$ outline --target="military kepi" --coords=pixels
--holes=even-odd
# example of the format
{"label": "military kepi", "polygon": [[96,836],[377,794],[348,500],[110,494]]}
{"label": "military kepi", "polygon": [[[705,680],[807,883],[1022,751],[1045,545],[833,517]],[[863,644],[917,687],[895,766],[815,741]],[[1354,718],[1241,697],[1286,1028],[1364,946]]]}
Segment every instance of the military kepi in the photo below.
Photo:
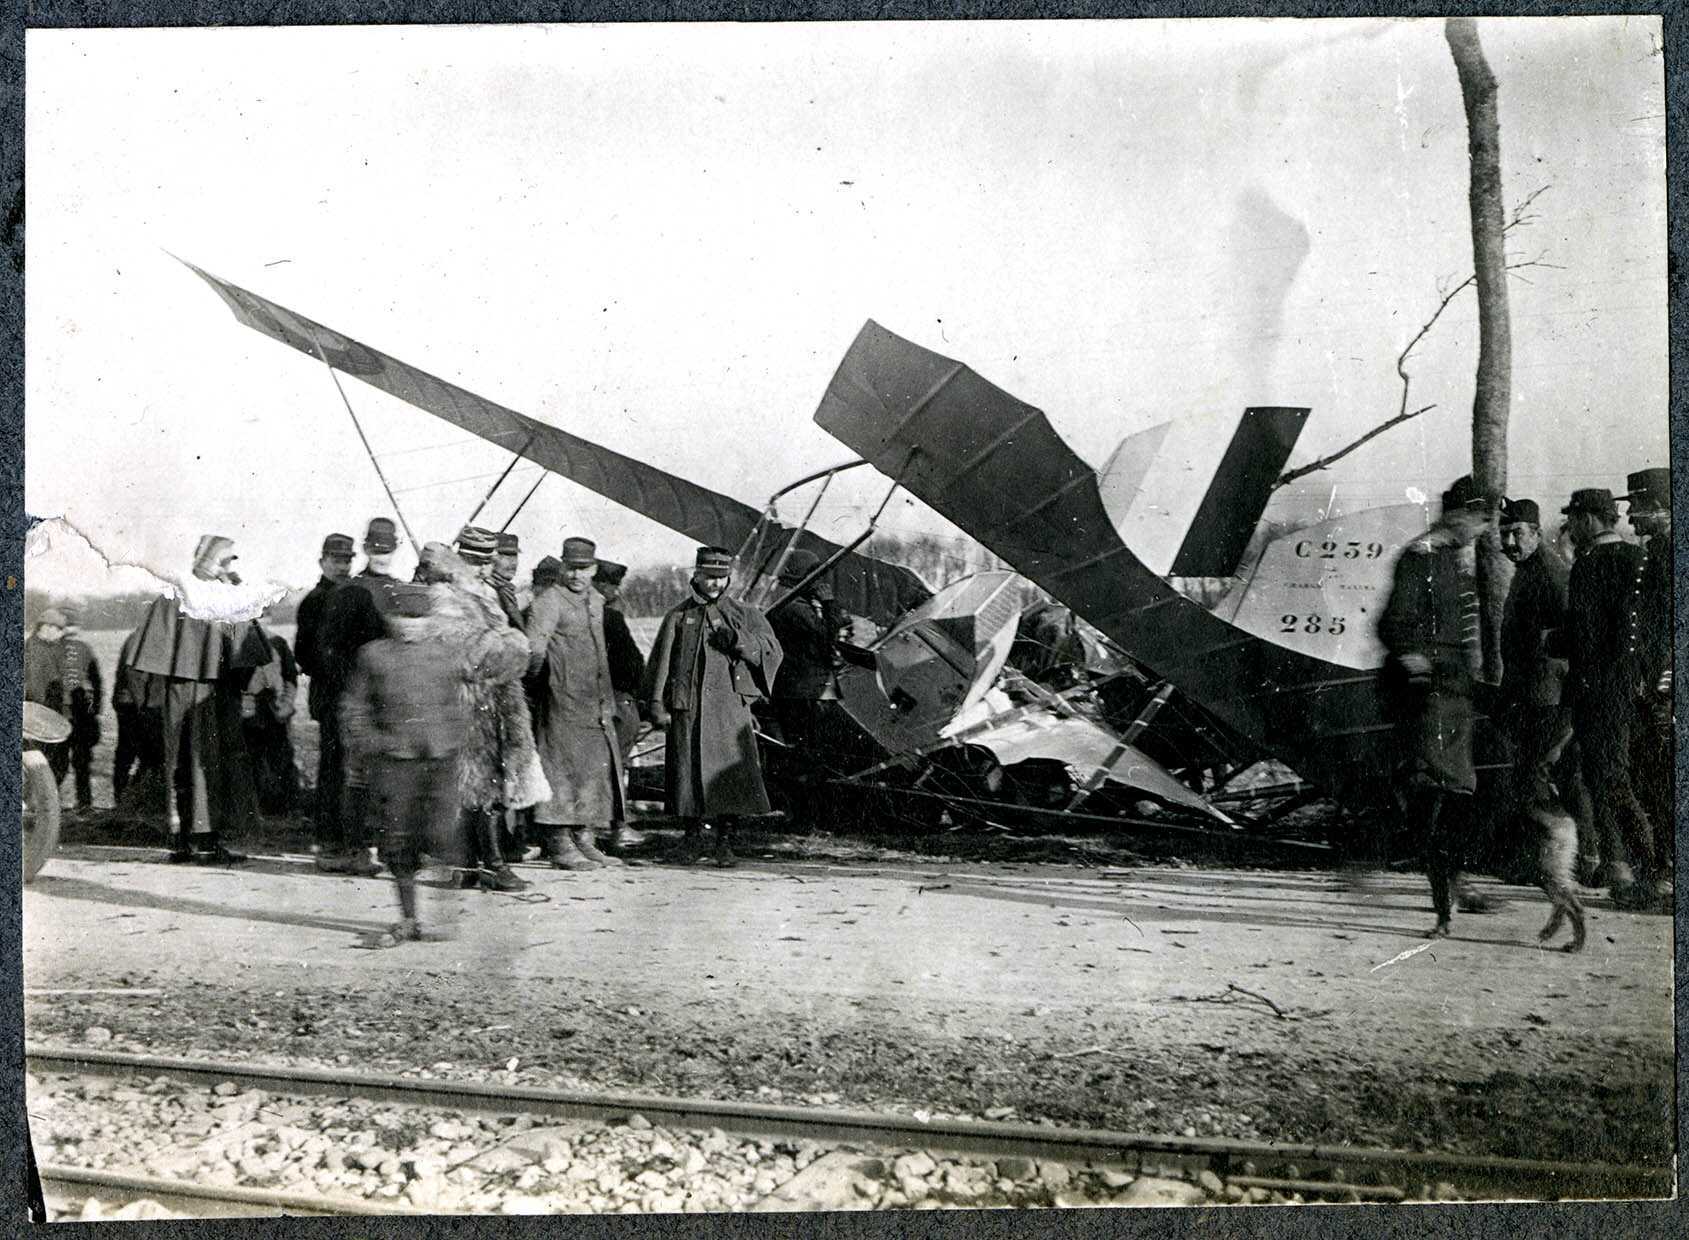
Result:
{"label": "military kepi", "polygon": [[455,546],[461,558],[470,563],[481,564],[489,562],[497,548],[497,536],[491,531],[471,525],[467,525],[460,530],[455,541]]}
{"label": "military kepi", "polygon": [[429,587],[425,584],[402,582],[391,587],[388,594],[390,614],[411,618],[427,616],[432,611],[432,597]]}
{"label": "military kepi", "polygon": [[1536,501],[1529,499],[1507,499],[1502,502],[1502,524],[1528,524],[1540,527],[1540,510]]}
{"label": "military kepi", "polygon": [[354,539],[349,535],[338,533],[332,533],[325,538],[322,547],[322,557],[351,558],[355,552],[355,546]]}
{"label": "military kepi", "polygon": [[1611,492],[1604,488],[1585,488],[1574,491],[1569,502],[1562,510],[1562,515],[1572,515],[1578,513],[1587,513],[1611,520],[1617,520],[1617,509],[1615,500]]}
{"label": "military kepi", "polygon": [[695,572],[712,575],[726,575],[731,573],[733,558],[732,553],[723,548],[714,546],[706,546],[698,548],[695,559]]}
{"label": "military kepi", "polygon": [[1631,473],[1627,476],[1627,494],[1624,498],[1628,500],[1632,510],[1650,510],[1669,509],[1671,500],[1670,468],[1658,467]]}
{"label": "military kepi", "polygon": [[628,571],[628,566],[612,561],[600,559],[597,563],[597,570],[595,574],[595,580],[618,586],[624,579]]}
{"label": "military kepi", "polygon": [[1471,475],[1464,475],[1455,481],[1442,495],[1442,511],[1448,512],[1458,509],[1482,509],[1485,505],[1485,499]]}
{"label": "military kepi", "polygon": [[578,536],[565,538],[562,548],[561,559],[564,566],[568,568],[581,568],[593,566],[597,562],[596,544],[590,539]]}
{"label": "military kepi", "polygon": [[820,557],[811,551],[800,549],[792,552],[787,558],[779,573],[779,581],[783,584],[795,584],[819,567],[821,563]]}
{"label": "military kepi", "polygon": [[395,551],[398,545],[395,523],[391,519],[378,517],[369,521],[363,545],[366,552],[383,554]]}
{"label": "military kepi", "polygon": [[496,547],[498,554],[518,555],[520,549],[518,535],[510,532],[499,532],[496,536]]}

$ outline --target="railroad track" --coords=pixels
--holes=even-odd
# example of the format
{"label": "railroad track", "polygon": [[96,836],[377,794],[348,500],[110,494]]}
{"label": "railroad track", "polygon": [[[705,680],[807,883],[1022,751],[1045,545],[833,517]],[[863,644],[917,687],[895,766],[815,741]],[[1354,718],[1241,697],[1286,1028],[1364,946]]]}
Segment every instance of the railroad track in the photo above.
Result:
{"label": "railroad track", "polygon": [[[225,1082],[278,1095],[394,1104],[461,1114],[514,1115],[550,1120],[617,1122],[638,1114],[654,1125],[675,1130],[717,1129],[745,1138],[817,1141],[835,1145],[1104,1166],[1138,1174],[1212,1174],[1220,1184],[1352,1201],[1398,1201],[1421,1195],[1423,1185],[1445,1182],[1469,1199],[1667,1198],[1674,1188],[1667,1168],[1543,1161],[1381,1149],[1242,1141],[986,1121],[916,1118],[904,1115],[637,1094],[560,1091],[493,1083],[429,1080],[302,1067],[237,1064],[36,1045],[26,1047],[26,1065],[35,1074],[160,1078],[208,1087]],[[247,1189],[228,1189],[58,1166],[43,1166],[42,1180],[59,1198],[97,1196],[102,1200],[178,1200],[188,1213],[417,1213],[403,1206]]]}

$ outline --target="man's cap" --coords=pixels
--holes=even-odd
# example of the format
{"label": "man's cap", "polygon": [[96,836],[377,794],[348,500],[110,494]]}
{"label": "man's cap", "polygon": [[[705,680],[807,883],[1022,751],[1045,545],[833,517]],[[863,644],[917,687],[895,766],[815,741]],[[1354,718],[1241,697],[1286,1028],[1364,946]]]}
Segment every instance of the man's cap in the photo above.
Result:
{"label": "man's cap", "polygon": [[518,535],[510,532],[498,532],[496,536],[496,549],[499,554],[518,554],[520,549]]}
{"label": "man's cap", "polygon": [[444,579],[450,575],[446,562],[453,554],[448,544],[436,541],[429,541],[420,548],[416,580]]}
{"label": "man's cap", "polygon": [[724,548],[713,546],[703,546],[697,550],[695,558],[695,572],[717,575],[726,575],[731,573],[733,558],[732,553]]}
{"label": "man's cap", "polygon": [[1607,488],[1585,488],[1574,491],[1569,502],[1562,510],[1562,515],[1573,515],[1579,513],[1587,513],[1601,517],[1610,521],[1616,521],[1618,514],[1616,503],[1612,494]]}
{"label": "man's cap", "polygon": [[619,585],[624,579],[628,571],[628,566],[616,562],[599,559],[598,565],[594,580],[613,585]]}
{"label": "man's cap", "polygon": [[369,521],[363,543],[365,551],[380,554],[388,553],[397,549],[398,543],[396,526],[393,520],[378,516]]}
{"label": "man's cap", "polygon": [[416,618],[430,615],[433,605],[433,596],[428,584],[401,582],[391,587],[388,593],[389,614],[401,617]]}
{"label": "man's cap", "polygon": [[54,607],[49,607],[40,614],[37,625],[47,625],[59,628],[65,628],[67,624],[67,619],[62,609]]}
{"label": "man's cap", "polygon": [[1501,521],[1503,525],[1512,524],[1528,524],[1541,527],[1540,512],[1537,501],[1526,499],[1503,499]]}
{"label": "man's cap", "polygon": [[532,584],[536,590],[545,585],[554,584],[561,578],[563,567],[561,560],[554,556],[546,555],[539,560],[532,571]]}
{"label": "man's cap", "polygon": [[351,536],[340,533],[332,533],[326,537],[322,545],[322,556],[350,558],[355,555],[355,543]]}
{"label": "man's cap", "polygon": [[779,571],[779,583],[788,585],[797,583],[821,565],[821,558],[813,552],[802,549],[792,551]]}
{"label": "man's cap", "polygon": [[579,568],[594,565],[597,561],[595,541],[584,537],[573,536],[565,538],[562,546],[561,559],[564,568]]}
{"label": "man's cap", "polygon": [[497,548],[497,536],[491,531],[472,525],[466,525],[459,532],[455,540],[455,546],[458,553],[463,559],[473,564],[489,563]]}
{"label": "man's cap", "polygon": [[1658,467],[1631,473],[1627,476],[1627,495],[1623,497],[1629,502],[1632,511],[1643,510],[1669,509],[1671,500],[1670,468]]}
{"label": "man's cap", "polygon": [[1481,509],[1486,507],[1486,500],[1471,475],[1464,475],[1453,483],[1442,495],[1442,512],[1448,513],[1458,509]]}

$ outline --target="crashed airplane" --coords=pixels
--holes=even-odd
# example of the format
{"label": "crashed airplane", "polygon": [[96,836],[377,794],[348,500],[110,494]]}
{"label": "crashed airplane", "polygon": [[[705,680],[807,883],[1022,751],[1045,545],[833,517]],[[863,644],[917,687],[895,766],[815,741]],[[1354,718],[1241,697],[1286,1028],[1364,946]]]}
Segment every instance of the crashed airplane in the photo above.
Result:
{"label": "crashed airplane", "polygon": [[[1016,573],[979,573],[935,594],[913,572],[857,551],[867,533],[844,547],[724,495],[489,401],[188,264],[247,326],[695,540],[738,549],[740,589],[769,606],[780,564],[798,547],[820,556],[843,608],[872,622],[881,632],[840,675],[843,706],[859,734],[826,762],[831,783],[864,794],[866,806],[930,806],[898,817],[928,822],[1038,821],[1236,836],[1241,825],[1219,808],[1225,781],[1271,755],[1340,801],[1376,804],[1386,736],[1370,671],[1381,661],[1371,623],[1397,550],[1425,527],[1418,507],[1371,510],[1273,540],[1243,564],[1268,496],[1309,411],[1252,407],[1230,429],[1168,423],[1127,438],[1102,470],[1092,470],[1059,439],[1043,415],[956,363],[867,323],[831,381],[815,420],[869,463],[998,554]],[[1127,656],[1110,674],[1057,691],[1016,669],[1009,658],[1025,617],[1044,602],[1028,581],[1087,621]],[[1182,452],[1193,438],[1223,447],[1206,486],[1195,485]],[[1181,579],[1240,579],[1207,607],[1177,588]],[[1297,783],[1291,805],[1315,795]],[[1171,812],[1144,819],[1145,802]],[[795,484],[830,481],[829,470]]]}

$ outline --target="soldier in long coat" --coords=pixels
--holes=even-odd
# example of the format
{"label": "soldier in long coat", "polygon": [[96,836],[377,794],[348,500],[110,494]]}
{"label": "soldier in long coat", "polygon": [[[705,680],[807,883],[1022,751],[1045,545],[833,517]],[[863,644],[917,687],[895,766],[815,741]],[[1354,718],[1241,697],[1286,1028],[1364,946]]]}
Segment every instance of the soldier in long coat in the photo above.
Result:
{"label": "soldier in long coat", "polygon": [[1403,762],[1399,774],[1406,830],[1421,842],[1437,920],[1431,938],[1449,934],[1453,894],[1469,848],[1476,775],[1473,753],[1473,694],[1480,660],[1474,543],[1488,521],[1488,504],[1469,476],[1461,478],[1444,494],[1439,522],[1404,548],[1395,566],[1391,593],[1377,627],[1389,656],[1379,682],[1384,701],[1397,726]]}
{"label": "soldier in long coat", "polygon": [[563,543],[561,579],[535,595],[525,628],[530,649],[529,673],[544,675],[543,709],[535,720],[538,750],[551,792],[550,799],[534,808],[535,827],[545,835],[552,867],[579,871],[624,864],[597,848],[596,831],[619,825],[625,818],[621,749],[615,730],[616,703],[608,658],[603,597],[591,586],[596,564],[596,546],[589,538],[571,537]]}
{"label": "soldier in long coat", "polygon": [[299,666],[309,678],[307,705],[310,718],[318,723],[319,745],[314,811],[314,831],[319,867],[331,871],[353,869],[355,832],[350,837],[343,819],[345,762],[338,712],[335,708],[336,687],[344,678],[341,667],[330,667],[331,660],[324,641],[324,626],[332,595],[349,580],[356,547],[352,536],[333,532],[324,539],[319,563],[321,579],[298,605],[295,652]]}
{"label": "soldier in long coat", "polygon": [[[1499,629],[1503,677],[1495,705],[1488,713],[1499,725],[1511,763],[1506,792],[1500,803],[1502,830],[1515,826],[1522,808],[1556,800],[1575,818],[1585,856],[1599,852],[1591,838],[1587,802],[1573,749],[1571,716],[1561,700],[1568,664],[1549,650],[1549,638],[1564,622],[1570,566],[1541,534],[1539,506],[1531,499],[1505,500],[1501,517],[1501,549],[1515,566]],[[1503,872],[1510,872],[1511,856],[1503,854]]]}
{"label": "soldier in long coat", "polygon": [[750,703],[769,696],[781,662],[781,650],[768,621],[758,609],[724,595],[731,576],[732,554],[720,547],[703,547],[697,552],[689,597],[665,614],[648,664],[645,696],[649,717],[667,731],[665,778],[668,813],[684,820],[686,836],[681,858],[685,863],[697,859],[704,818],[714,819],[717,827],[717,865],[734,865],[730,835],[735,817],[769,813],[770,805],[763,781]]}
{"label": "soldier in long coat", "polygon": [[1563,511],[1579,551],[1569,581],[1564,650],[1570,662],[1569,679],[1575,732],[1603,843],[1616,836],[1629,852],[1629,864],[1615,865],[1609,890],[1616,905],[1644,911],[1670,911],[1669,892],[1659,887],[1654,826],[1636,791],[1633,745],[1643,719],[1642,704],[1656,686],[1644,642],[1643,592],[1648,560],[1644,549],[1621,540],[1616,531],[1618,515],[1615,499],[1606,489],[1588,488],[1575,491]]}
{"label": "soldier in long coat", "polygon": [[1645,540],[1647,560],[1640,585],[1638,604],[1637,651],[1642,663],[1642,720],[1635,739],[1634,763],[1638,794],[1656,829],[1656,850],[1664,866],[1670,868],[1673,851],[1674,815],[1673,811],[1675,738],[1672,717],[1672,690],[1674,659],[1673,610],[1673,565],[1670,469],[1661,467],[1634,472],[1627,477],[1630,525],[1635,533]]}

